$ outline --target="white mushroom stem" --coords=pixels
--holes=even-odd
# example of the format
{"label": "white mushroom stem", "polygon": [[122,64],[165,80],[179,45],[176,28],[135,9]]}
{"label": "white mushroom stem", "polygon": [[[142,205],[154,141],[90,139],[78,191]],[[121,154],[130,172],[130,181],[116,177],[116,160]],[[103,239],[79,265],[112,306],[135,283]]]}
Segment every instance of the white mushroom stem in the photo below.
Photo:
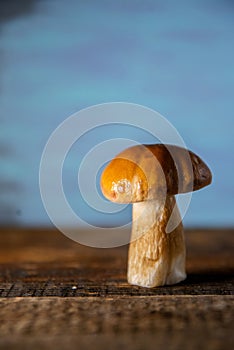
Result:
{"label": "white mushroom stem", "polygon": [[[159,200],[155,200],[133,203],[133,217],[131,242],[129,247],[128,264],[128,282],[131,284],[148,287],[162,286],[168,284],[176,284],[186,278],[185,265],[185,244],[184,240],[183,227],[176,201],[174,196],[167,196],[166,201]],[[179,225],[170,233],[166,233],[166,227],[173,210],[174,215],[172,220],[176,220]]]}

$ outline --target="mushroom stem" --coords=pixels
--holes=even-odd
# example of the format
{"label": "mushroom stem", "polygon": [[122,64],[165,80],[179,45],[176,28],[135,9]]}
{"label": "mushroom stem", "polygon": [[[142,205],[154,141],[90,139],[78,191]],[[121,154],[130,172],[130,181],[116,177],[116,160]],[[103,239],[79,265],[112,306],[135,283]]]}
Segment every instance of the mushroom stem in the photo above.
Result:
{"label": "mushroom stem", "polygon": [[[165,202],[159,199],[135,203],[133,203],[133,214],[132,235],[129,248],[128,263],[128,282],[131,284],[148,287],[162,286],[166,284],[174,284],[186,279],[185,264],[185,247],[183,227],[174,195],[168,195]],[[174,208],[172,220],[176,220],[181,223],[171,232],[167,234],[166,230],[168,221],[171,215]]]}

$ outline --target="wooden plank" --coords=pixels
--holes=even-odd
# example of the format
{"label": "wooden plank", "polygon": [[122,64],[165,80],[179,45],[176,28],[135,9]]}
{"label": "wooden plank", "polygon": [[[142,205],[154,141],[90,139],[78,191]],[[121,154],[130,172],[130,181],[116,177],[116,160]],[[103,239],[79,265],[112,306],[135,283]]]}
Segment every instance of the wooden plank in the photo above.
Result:
{"label": "wooden plank", "polygon": [[0,348],[11,348],[24,349],[29,347],[38,348],[64,348],[65,344],[70,348],[75,346],[82,350],[89,345],[96,349],[105,348],[117,349],[121,346],[130,349],[155,349],[159,348],[174,349],[229,349],[233,340],[233,313],[229,305],[233,305],[234,297],[230,296],[168,296],[134,297],[100,298],[85,297],[71,298],[46,297],[38,298],[5,298],[0,300],[0,332],[1,336]]}
{"label": "wooden plank", "polygon": [[233,342],[233,279],[234,263],[233,258],[234,230],[186,230],[187,248],[187,263],[188,279],[181,284],[150,289],[127,285],[126,279],[127,247],[111,249],[96,249],[82,246],[70,240],[56,230],[26,229],[0,229],[0,349],[65,349],[74,348],[83,349],[124,348],[137,350],[144,349],[212,349],[216,350],[231,349]]}
{"label": "wooden plank", "polygon": [[70,296],[102,296],[134,295],[138,296],[161,295],[229,295],[233,293],[234,272],[233,249],[234,234],[232,230],[222,231],[190,231],[186,232],[187,242],[187,264],[188,278],[178,285],[161,287],[150,289],[127,285],[126,277],[127,255],[127,246],[113,249],[96,249],[82,246],[70,240],[55,230],[10,230],[4,231],[0,235],[0,297],[35,296],[59,296],[63,297]]}
{"label": "wooden plank", "polygon": [[[160,287],[149,289],[128,285],[127,282],[117,279],[112,278],[107,281],[100,281],[100,283],[93,281],[81,279],[74,275],[67,281],[69,273],[65,275],[67,279],[63,281],[62,276],[60,279],[52,280],[48,277],[41,281],[17,281],[13,283],[1,283],[0,296],[2,298],[6,297],[27,296],[38,296],[83,297],[93,296],[108,297],[112,297],[121,295],[138,296],[171,295],[232,295],[233,293],[234,278],[226,275],[220,280],[216,280],[218,276],[203,275],[200,279],[198,275],[188,277],[186,281],[177,285]],[[104,278],[104,275],[101,270],[102,278]]]}

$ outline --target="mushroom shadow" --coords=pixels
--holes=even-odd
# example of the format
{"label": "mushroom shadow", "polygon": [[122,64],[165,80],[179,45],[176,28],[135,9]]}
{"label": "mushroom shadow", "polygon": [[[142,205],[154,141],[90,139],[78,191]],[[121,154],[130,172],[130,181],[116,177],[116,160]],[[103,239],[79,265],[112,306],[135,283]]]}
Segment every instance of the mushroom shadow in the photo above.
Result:
{"label": "mushroom shadow", "polygon": [[234,282],[234,269],[231,268],[224,271],[220,271],[220,269],[216,271],[215,270],[196,273],[189,273],[186,280],[182,283],[185,284],[195,285],[214,284],[218,284],[222,283],[223,284],[227,283]]}

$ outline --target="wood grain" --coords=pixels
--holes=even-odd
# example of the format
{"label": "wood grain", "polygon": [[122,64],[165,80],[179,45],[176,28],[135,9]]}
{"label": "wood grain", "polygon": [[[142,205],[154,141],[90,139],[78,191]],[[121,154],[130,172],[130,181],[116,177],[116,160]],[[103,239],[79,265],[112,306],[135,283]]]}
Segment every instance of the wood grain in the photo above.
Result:
{"label": "wood grain", "polygon": [[126,279],[127,247],[108,249],[98,249],[82,246],[68,239],[56,230],[28,229],[1,229],[0,234],[0,349],[66,349],[74,347],[81,349],[121,348],[134,349],[230,349],[233,341],[233,300],[234,262],[233,258],[234,230],[186,230],[187,249],[187,267],[188,277],[184,282],[177,285],[150,289],[127,285]]}
{"label": "wood grain", "polygon": [[164,296],[154,297],[140,297],[94,298],[93,297],[65,298],[54,297],[50,298],[17,298],[0,300],[1,313],[0,324],[1,339],[0,344],[16,346],[18,341],[22,344],[30,344],[34,346],[52,348],[51,343],[60,349],[66,342],[70,345],[84,348],[90,343],[98,349],[107,342],[108,347],[116,349],[121,345],[131,349],[154,349],[161,345],[165,348],[182,349],[186,345],[193,349],[223,349],[231,343],[232,333],[232,316],[230,305],[233,300],[233,296],[226,296],[224,301],[218,296],[198,296],[194,297],[170,296]]}

